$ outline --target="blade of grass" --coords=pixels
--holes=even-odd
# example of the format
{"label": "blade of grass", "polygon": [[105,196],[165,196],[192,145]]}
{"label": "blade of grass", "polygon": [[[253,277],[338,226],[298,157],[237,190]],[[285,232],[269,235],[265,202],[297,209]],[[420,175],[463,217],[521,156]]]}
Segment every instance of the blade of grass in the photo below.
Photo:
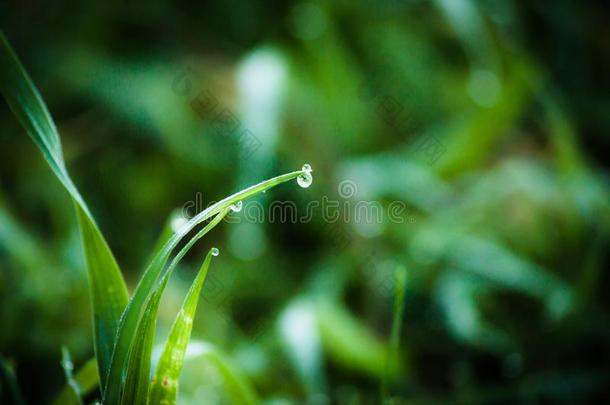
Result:
{"label": "blade of grass", "polygon": [[149,385],[152,348],[156,331],[156,317],[162,294],[162,290],[164,290],[169,278],[164,278],[158,291],[154,294],[145,311],[140,326],[141,332],[138,333],[138,339],[135,341],[128,359],[127,375],[125,384],[121,387],[122,391],[122,396],[119,403],[124,404],[146,405],[147,401],[146,394],[142,395],[142,393],[146,393]]}
{"label": "blade of grass", "polygon": [[137,338],[136,334],[144,311],[154,291],[154,286],[162,272],[165,265],[171,253],[182,239],[197,225],[240,201],[269,189],[284,182],[294,179],[306,171],[300,170],[275,177],[252,186],[236,193],[212,205],[188,221],[179,231],[175,233],[155,256],[138,283],[133,296],[121,318],[118,334],[113,353],[111,366],[104,392],[104,402],[110,404],[120,398],[120,387],[125,381],[125,374],[126,364],[132,345],[133,340]]}
{"label": "blade of grass", "polygon": [[127,288],[117,263],[109,247],[88,208],[69,175],[65,165],[59,136],[50,114],[43,100],[2,32],[0,32],[0,88],[10,108],[38,148],[56,176],[70,194],[75,204],[88,271],[93,311],[95,351],[102,377],[106,375],[109,368],[112,350],[120,317],[128,302]]}
{"label": "blade of grass", "polygon": [[180,251],[172,261],[158,284],[150,301],[146,309],[140,326],[136,335],[142,337],[134,342],[132,350],[129,356],[129,360],[127,370],[127,381],[123,389],[124,395],[121,401],[126,404],[147,404],[150,379],[151,356],[156,328],[156,321],[160,300],[170,277],[179,262],[195,243],[222,221],[229,211],[228,208],[220,213],[192,238],[189,241]]}
{"label": "blade of grass", "polygon": [[[79,390],[82,396],[85,397],[97,387],[99,383],[99,375],[97,367],[97,363],[95,358],[91,358],[84,364],[74,376],[74,381],[78,384]],[[54,402],[54,405],[77,405],[80,403],[74,392],[73,388],[67,383]]]}
{"label": "blade of grass", "polygon": [[204,283],[213,254],[211,249],[207,255],[199,271],[186,296],[180,311],[173,324],[166,343],[156,369],[155,376],[150,387],[149,402],[153,404],[176,404],[178,379],[181,372],[188,343],[192,329],[192,325],[200,295],[201,289]]}
{"label": "blade of grass", "polygon": [[153,247],[149,256],[144,262],[144,264],[150,263],[153,259],[156,252],[160,251],[165,244],[171,237],[175,233],[174,226],[175,221],[184,219],[183,215],[180,209],[174,209],[170,214],[166,220],[164,225]]}
{"label": "blade of grass", "polygon": [[[99,385],[99,376],[95,358],[92,358],[77,372],[74,378],[79,385],[84,397],[91,391]],[[177,217],[182,214],[177,208],[170,215],[166,221],[160,234],[152,250],[153,253],[161,249],[167,240],[171,237],[174,232],[172,228],[172,224]],[[70,386],[66,385],[55,400],[54,405],[78,405],[78,402]]]}
{"label": "blade of grass", "polygon": [[[154,294],[145,311],[140,328],[143,332],[138,333],[141,338],[135,342],[129,357],[129,370],[135,370],[127,377],[126,382],[122,388],[124,392],[129,387],[133,387],[121,400],[126,403],[146,403],[146,395],[140,395],[142,400],[137,399],[138,393],[142,392],[146,393],[150,377],[150,362],[152,347],[156,330],[156,315],[161,296],[169,277],[166,277],[162,287],[157,287],[158,292]],[[161,249],[174,233],[173,223],[180,214],[178,210],[174,210],[168,218],[156,243],[151,256],[154,257],[154,253]]]}

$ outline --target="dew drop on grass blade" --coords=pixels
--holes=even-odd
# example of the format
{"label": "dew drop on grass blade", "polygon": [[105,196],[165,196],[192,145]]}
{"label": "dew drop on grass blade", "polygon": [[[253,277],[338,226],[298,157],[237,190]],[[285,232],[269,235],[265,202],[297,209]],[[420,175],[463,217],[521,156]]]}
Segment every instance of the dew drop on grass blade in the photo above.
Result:
{"label": "dew drop on grass blade", "polygon": [[103,391],[103,397],[104,403],[112,404],[117,403],[121,397],[121,391],[127,374],[129,355],[133,346],[133,342],[137,338],[143,314],[154,292],[154,286],[163,272],[165,266],[172,252],[184,237],[199,224],[222,211],[226,210],[240,201],[283,183],[294,179],[303,174],[303,170],[297,170],[269,179],[240,191],[210,206],[192,218],[174,234],[156,254],[140,279],[133,296],[121,318],[115,346],[113,351],[107,383]]}

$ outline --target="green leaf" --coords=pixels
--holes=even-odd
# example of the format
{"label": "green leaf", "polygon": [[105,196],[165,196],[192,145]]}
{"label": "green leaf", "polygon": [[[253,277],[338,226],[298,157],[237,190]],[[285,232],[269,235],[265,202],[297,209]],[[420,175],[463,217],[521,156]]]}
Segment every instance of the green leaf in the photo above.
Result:
{"label": "green leaf", "polygon": [[192,329],[192,325],[198,303],[200,293],[210,265],[213,254],[211,249],[208,253],[200,270],[190,288],[186,296],[180,311],[172,326],[171,330],[156,369],[155,376],[152,382],[150,391],[149,400],[150,404],[176,404],[178,381],[182,368],[187,347],[190,337]]}
{"label": "green leaf", "polygon": [[153,248],[144,263],[150,263],[154,258],[156,253],[159,252],[175,232],[174,231],[174,223],[179,220],[182,220],[184,217],[181,209],[175,208],[170,214],[166,220],[164,225],[155,243]]}
{"label": "green leaf", "polygon": [[[157,312],[161,296],[169,277],[165,277],[166,281],[162,288],[157,288],[158,292],[154,295],[145,312],[141,328],[144,331],[141,339],[136,342],[129,359],[129,370],[136,370],[128,378],[124,388],[130,386],[134,387],[131,391],[131,396],[124,398],[124,402],[132,401],[136,402],[135,397],[143,398],[140,403],[145,403],[147,399],[146,397],[150,375],[150,362],[152,347],[156,330],[156,316],[152,316]],[[166,222],[152,252],[152,258],[174,234],[172,223],[177,219],[183,215],[176,209],[171,213]]]}
{"label": "green leaf", "polygon": [[121,315],[128,302],[128,293],[123,277],[111,251],[88,208],[69,175],[65,165],[59,136],[50,114],[40,95],[10,46],[4,34],[0,31],[0,89],[6,99],[9,106],[30,137],[38,147],[54,173],[70,194],[75,204],[88,271],[93,311],[94,325],[95,352],[103,382],[108,370],[117,329]]}
{"label": "green leaf", "polygon": [[126,404],[146,405],[147,401],[147,393],[149,385],[151,364],[151,357],[156,329],[157,313],[163,291],[170,277],[167,277],[162,280],[161,287],[159,287],[153,296],[147,307],[140,325],[141,332],[138,333],[138,338],[134,343],[133,347],[129,356],[126,381],[122,389],[121,403]]}
{"label": "green leaf", "polygon": [[224,210],[229,209],[231,205],[264,191],[284,182],[294,179],[306,171],[300,170],[275,177],[252,186],[236,193],[210,206],[191,219],[177,232],[173,235],[155,256],[141,278],[129,303],[121,319],[117,339],[113,353],[111,366],[103,396],[104,403],[109,404],[119,403],[121,396],[121,387],[126,383],[129,355],[134,343],[139,337],[137,333],[145,311],[155,291],[154,287],[162,273],[171,253],[185,236],[199,224]]}
{"label": "green leaf", "polygon": [[[76,384],[78,384],[80,394],[85,397],[97,387],[99,383],[99,375],[97,367],[97,363],[95,358],[90,358],[73,377]],[[80,403],[79,399],[75,394],[73,387],[68,384],[67,383],[54,402],[54,405],[77,405]]]}
{"label": "green leaf", "polygon": [[135,335],[141,338],[136,339],[129,355],[128,366],[126,370],[126,382],[122,388],[123,392],[123,396],[121,402],[127,404],[146,404],[148,397],[151,362],[152,347],[153,347],[156,328],[156,322],[159,304],[163,293],[170,277],[179,262],[195,243],[222,221],[230,209],[226,209],[220,213],[192,238],[189,241],[180,251],[172,261],[154,291],[152,297],[147,306],[141,323]]}

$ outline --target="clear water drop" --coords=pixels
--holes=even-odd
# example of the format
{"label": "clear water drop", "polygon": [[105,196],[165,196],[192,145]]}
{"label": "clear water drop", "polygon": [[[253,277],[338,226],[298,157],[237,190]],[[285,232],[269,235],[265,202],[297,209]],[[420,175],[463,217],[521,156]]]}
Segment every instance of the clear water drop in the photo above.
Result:
{"label": "clear water drop", "polygon": [[215,256],[219,256],[219,252],[220,253],[218,248],[214,247],[211,250],[212,255]]}
{"label": "clear water drop", "polygon": [[313,177],[311,173],[313,171],[310,165],[308,164],[304,164],[302,168],[303,173],[298,176],[297,178],[297,182],[299,186],[303,188],[307,188],[311,185],[313,181]]}
{"label": "clear water drop", "polygon": [[302,174],[297,177],[297,183],[303,188],[307,188],[311,185],[313,180],[313,176],[309,173],[308,174],[307,172]]}
{"label": "clear water drop", "polygon": [[170,224],[171,228],[174,233],[179,233],[188,223],[188,219],[181,215],[178,215],[171,219],[171,220]]}
{"label": "clear water drop", "polygon": [[230,206],[231,211],[235,212],[239,212],[241,211],[243,206],[243,202],[241,200]]}

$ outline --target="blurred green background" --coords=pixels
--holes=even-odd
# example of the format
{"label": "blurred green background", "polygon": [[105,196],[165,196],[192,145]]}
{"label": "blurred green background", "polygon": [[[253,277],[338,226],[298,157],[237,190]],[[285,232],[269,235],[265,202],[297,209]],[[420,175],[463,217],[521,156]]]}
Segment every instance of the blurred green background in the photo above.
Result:
{"label": "blurred green background", "polygon": [[[340,200],[342,212],[359,201],[378,202],[386,212],[398,201],[404,208],[395,220],[367,221],[348,215],[333,223],[316,210],[311,221],[245,221],[222,224],[189,255],[170,284],[161,309],[158,343],[163,341],[202,256],[211,245],[221,248],[205,286],[194,327],[192,352],[181,379],[180,401],[185,404],[230,403],[217,371],[201,358],[208,342],[221,349],[266,404],[378,404],[382,391],[397,402],[530,403],[594,402],[610,394],[610,344],[608,255],[610,223],[608,159],[610,124],[610,6],[604,1],[447,0],[179,2],[156,0],[77,1],[6,0],[0,3],[0,25],[37,85],[58,126],[70,172],[92,210],[133,288],[171,212],[194,212],[249,184],[311,164],[315,182],[308,190],[289,183],[266,193],[256,202],[293,201],[301,213],[311,201]],[[60,365],[61,345],[68,346],[78,367],[93,355],[87,283],[77,226],[69,198],[2,100],[0,104],[0,352],[12,362],[27,399],[34,404],[50,402],[65,383]],[[395,285],[404,275],[406,288],[398,353],[390,349]]]}

